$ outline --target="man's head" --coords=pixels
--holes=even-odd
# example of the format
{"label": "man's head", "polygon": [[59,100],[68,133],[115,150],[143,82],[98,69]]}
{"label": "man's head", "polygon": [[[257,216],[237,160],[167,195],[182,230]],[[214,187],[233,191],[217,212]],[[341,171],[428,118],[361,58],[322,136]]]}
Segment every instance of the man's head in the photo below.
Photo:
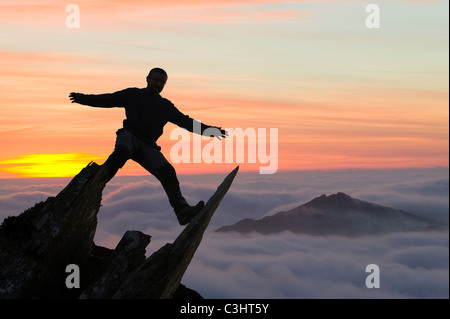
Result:
{"label": "man's head", "polygon": [[166,71],[160,68],[153,68],[149,73],[146,79],[147,79],[147,89],[154,93],[161,93],[167,81],[168,77]]}

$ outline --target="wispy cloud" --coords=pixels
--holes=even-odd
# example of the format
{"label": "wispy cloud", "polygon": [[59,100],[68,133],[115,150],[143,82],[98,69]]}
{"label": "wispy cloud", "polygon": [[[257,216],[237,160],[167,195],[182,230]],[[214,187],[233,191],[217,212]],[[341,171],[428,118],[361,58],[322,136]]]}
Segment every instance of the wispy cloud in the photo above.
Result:
{"label": "wispy cloud", "polygon": [[[163,23],[184,23],[182,22],[209,24],[244,23],[277,21],[298,16],[303,13],[296,10],[285,10],[274,8],[272,4],[282,5],[283,3],[262,0],[248,1],[206,1],[202,0],[178,1],[92,1],[80,0],[75,3],[80,9],[80,14],[83,18],[83,27],[96,29],[109,26],[113,27],[118,26],[119,22],[126,23],[132,22],[134,26],[140,23],[148,24]],[[44,1],[39,4],[31,3],[18,3],[2,4],[0,16],[3,21],[16,24],[48,26],[64,26],[65,17],[69,15],[60,1]],[[306,1],[295,1],[301,3]]]}

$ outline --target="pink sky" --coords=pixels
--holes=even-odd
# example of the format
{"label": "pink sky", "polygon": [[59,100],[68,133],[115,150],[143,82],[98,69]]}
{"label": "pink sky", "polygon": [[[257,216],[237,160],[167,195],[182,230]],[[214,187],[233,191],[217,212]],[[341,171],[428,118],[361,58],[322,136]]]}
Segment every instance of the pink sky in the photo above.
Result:
{"label": "pink sky", "polygon": [[[1,1],[0,88],[1,93],[0,112],[0,179],[24,176],[42,163],[67,164],[77,169],[86,165],[91,159],[101,163],[112,150],[116,132],[125,115],[122,109],[98,109],[69,103],[68,94],[73,91],[93,94],[111,92],[130,87],[145,87],[145,75],[154,66],[162,66],[169,72],[169,81],[162,95],[172,101],[181,111],[208,124],[231,128],[278,128],[278,169],[283,170],[358,168],[394,168],[448,166],[448,17],[448,1],[380,1],[381,29],[368,29],[364,22],[367,15],[364,1],[198,1],[77,1],[80,11],[80,29],[67,29],[65,6],[58,1],[25,2]],[[227,171],[236,164],[176,164],[177,171],[184,173]],[[169,124],[159,142],[167,156],[176,142],[168,139],[175,126]],[[119,174],[124,175],[147,174],[144,170],[130,162]],[[261,164],[241,163],[242,170],[256,171]],[[73,172],[62,166],[59,171],[70,176]]]}

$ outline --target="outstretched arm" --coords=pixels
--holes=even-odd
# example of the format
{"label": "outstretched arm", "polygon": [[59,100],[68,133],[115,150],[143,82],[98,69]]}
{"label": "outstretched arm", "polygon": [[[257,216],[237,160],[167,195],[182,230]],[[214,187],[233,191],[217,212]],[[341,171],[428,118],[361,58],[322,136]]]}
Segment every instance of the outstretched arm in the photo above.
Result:
{"label": "outstretched arm", "polygon": [[107,108],[112,107],[123,107],[126,103],[127,97],[129,94],[128,88],[124,90],[113,93],[101,94],[85,94],[76,92],[72,92],[68,95],[72,103],[77,103],[90,106],[97,107],[103,107]]}
{"label": "outstretched arm", "polygon": [[205,136],[215,137],[220,140],[227,137],[228,133],[220,127],[207,125],[198,121],[193,119],[187,115],[184,114],[175,109],[175,115],[170,121],[175,124],[191,132]]}
{"label": "outstretched arm", "polygon": [[221,127],[207,125],[188,116],[179,111],[171,102],[169,108],[171,113],[169,121],[191,132],[205,136],[215,137],[220,140],[227,137],[228,135],[227,131],[222,129]]}

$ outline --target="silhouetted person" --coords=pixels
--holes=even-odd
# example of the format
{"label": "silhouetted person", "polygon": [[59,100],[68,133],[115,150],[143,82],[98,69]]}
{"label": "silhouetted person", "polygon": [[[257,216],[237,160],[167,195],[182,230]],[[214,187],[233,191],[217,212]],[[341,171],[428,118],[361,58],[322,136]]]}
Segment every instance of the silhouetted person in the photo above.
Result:
{"label": "silhouetted person", "polygon": [[[176,214],[178,220],[181,225],[186,225],[204,207],[204,202],[200,201],[197,205],[191,206],[187,203],[181,192],[179,182],[174,168],[160,151],[161,149],[156,142],[163,132],[163,128],[168,121],[192,132],[203,134],[206,129],[215,128],[213,135],[207,134],[219,138],[226,137],[227,132],[219,127],[209,126],[198,122],[178,110],[171,102],[160,95],[168,78],[167,74],[163,69],[155,68],[147,74],[147,88],[128,88],[114,93],[93,95],[72,92],[69,96],[72,102],[95,107],[124,107],[127,118],[123,121],[123,127],[117,131],[117,137],[114,151],[104,163],[108,169],[109,176],[108,182],[130,158],[138,163],[160,181]],[[201,127],[201,132],[194,132],[194,127]]]}

